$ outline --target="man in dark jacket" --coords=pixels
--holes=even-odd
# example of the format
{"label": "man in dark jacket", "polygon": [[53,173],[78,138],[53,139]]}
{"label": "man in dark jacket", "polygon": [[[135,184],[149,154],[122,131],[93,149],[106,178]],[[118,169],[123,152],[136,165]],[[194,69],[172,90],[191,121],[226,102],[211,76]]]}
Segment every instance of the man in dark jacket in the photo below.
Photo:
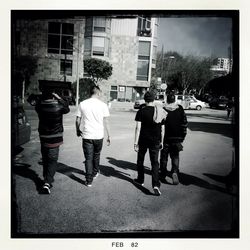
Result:
{"label": "man in dark jacket", "polygon": [[167,95],[167,104],[164,106],[164,110],[167,111],[167,116],[165,120],[165,130],[163,144],[163,149],[161,150],[160,161],[160,179],[164,181],[166,177],[167,173],[167,169],[168,155],[170,154],[171,161],[172,165],[171,174],[172,174],[173,184],[176,185],[179,183],[178,175],[179,171],[179,152],[183,150],[182,142],[184,141],[187,131],[187,120],[186,115],[181,105],[178,105],[175,101],[175,95],[171,93]]}
{"label": "man in dark jacket", "polygon": [[39,125],[38,130],[40,138],[41,146],[41,151],[43,163],[43,168],[44,184],[42,188],[42,193],[50,194],[50,189],[54,180],[54,176],[56,171],[57,163],[59,152],[59,147],[63,142],[63,115],[69,112],[70,110],[68,106],[68,103],[61,98],[56,94],[49,91],[43,91],[41,99],[36,105],[35,109],[38,114],[39,120]]}

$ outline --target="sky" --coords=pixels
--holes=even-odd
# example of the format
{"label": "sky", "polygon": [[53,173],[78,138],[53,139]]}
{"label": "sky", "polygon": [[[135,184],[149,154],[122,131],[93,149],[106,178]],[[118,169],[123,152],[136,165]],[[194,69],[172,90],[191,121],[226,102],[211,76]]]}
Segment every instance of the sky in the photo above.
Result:
{"label": "sky", "polygon": [[164,52],[171,51],[177,51],[183,55],[190,54],[197,56],[206,56],[225,57],[229,57],[228,52],[228,47],[230,46],[232,34],[232,22],[231,18],[213,17],[170,17],[168,18],[160,18],[160,26],[158,32],[158,51],[162,51],[162,45],[164,46],[163,48]]}

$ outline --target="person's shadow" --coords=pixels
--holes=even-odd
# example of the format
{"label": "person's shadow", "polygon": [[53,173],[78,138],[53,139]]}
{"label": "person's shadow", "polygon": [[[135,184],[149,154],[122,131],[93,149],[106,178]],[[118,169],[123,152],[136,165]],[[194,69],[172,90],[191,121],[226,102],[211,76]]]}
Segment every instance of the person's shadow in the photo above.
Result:
{"label": "person's shadow", "polygon": [[[106,166],[101,165],[100,167],[101,173],[107,177],[113,176],[114,177],[127,181],[133,185],[142,192],[147,195],[155,195],[146,188],[137,184],[133,182],[133,180],[130,176],[130,174],[117,170],[116,169],[112,167]],[[126,169],[136,170],[136,164],[130,162],[119,160],[109,157],[107,157],[109,163],[119,168]],[[150,174],[150,173],[148,169],[145,169],[145,173]]]}
{"label": "person's shadow", "polygon": [[56,171],[67,176],[68,177],[77,182],[84,185],[86,184],[86,182],[75,175],[73,174],[75,173],[80,174],[84,176],[85,176],[85,172],[82,170],[75,168],[69,166],[65,164],[59,162],[57,165],[57,169]]}
{"label": "person's shadow", "polygon": [[[190,185],[194,185],[199,187],[218,191],[223,193],[230,194],[227,190],[228,189],[209,183],[209,182],[195,176],[190,175],[182,172],[180,172],[178,176],[179,178],[179,182],[183,185],[187,186]],[[221,182],[223,182],[223,178],[218,176],[217,177],[213,179]],[[171,178],[171,173],[169,170],[167,173],[167,176]],[[209,174],[205,174],[206,176],[210,177],[213,176]]]}
{"label": "person's shadow", "polygon": [[41,193],[41,188],[44,182],[43,181],[34,170],[30,169],[31,165],[24,163],[14,163],[12,167],[13,174],[21,176],[25,178],[31,179],[35,184],[37,190],[40,195]]}

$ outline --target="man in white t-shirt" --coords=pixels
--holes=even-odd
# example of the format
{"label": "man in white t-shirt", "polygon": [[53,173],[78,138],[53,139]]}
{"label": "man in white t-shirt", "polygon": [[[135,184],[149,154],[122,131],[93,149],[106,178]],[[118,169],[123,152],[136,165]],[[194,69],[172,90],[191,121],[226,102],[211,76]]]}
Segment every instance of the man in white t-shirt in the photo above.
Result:
{"label": "man in white t-shirt", "polygon": [[[107,137],[107,142],[110,146],[110,139],[109,126],[107,117],[110,115],[109,110],[107,105],[99,99],[101,95],[101,89],[97,86],[91,87],[90,93],[91,97],[85,100],[80,103],[78,108],[76,120],[76,130],[77,136],[82,136],[82,145],[85,158],[86,178],[86,186],[90,187],[94,178],[96,178],[99,172],[100,155],[102,148],[103,144],[104,132],[104,128],[106,129]],[[79,129],[82,122],[82,130]]]}

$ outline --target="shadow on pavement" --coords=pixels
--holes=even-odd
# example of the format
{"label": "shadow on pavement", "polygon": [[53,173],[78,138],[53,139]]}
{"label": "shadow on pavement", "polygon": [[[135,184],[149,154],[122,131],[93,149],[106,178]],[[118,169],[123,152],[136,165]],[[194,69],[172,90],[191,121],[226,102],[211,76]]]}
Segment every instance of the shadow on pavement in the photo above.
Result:
{"label": "shadow on pavement", "polygon": [[[116,166],[120,168],[133,170],[136,171],[137,171],[137,167],[135,163],[125,161],[121,160],[117,160],[117,159],[111,157],[107,157],[108,160],[111,164]],[[145,174],[151,175],[151,170],[147,167],[144,166],[145,172]]]}
{"label": "shadow on pavement", "polygon": [[13,174],[15,174],[21,176],[25,178],[31,179],[35,184],[36,185],[36,189],[40,194],[40,190],[43,184],[43,181],[34,170],[30,169],[31,165],[24,163],[14,163],[13,168]]}
{"label": "shadow on pavement", "polygon": [[222,134],[220,135],[226,136],[232,138],[233,136],[233,132],[232,125],[230,124],[209,123],[201,122],[189,122],[188,124],[188,128],[193,131],[200,131],[209,133]]}
{"label": "shadow on pavement", "polygon": [[[155,195],[152,193],[146,188],[142,186],[136,185],[133,181],[129,174],[119,171],[114,168],[113,167],[100,165],[100,170],[101,174],[102,174],[107,177],[112,177],[110,176],[117,178],[127,181],[133,185],[142,192],[147,195]],[[111,164],[115,165],[114,162],[116,162],[117,163],[121,161],[117,161],[115,159],[111,158],[112,160]],[[128,165],[133,163],[128,162],[127,161]],[[117,165],[115,166],[119,167],[121,166]],[[126,163],[125,161],[123,161],[121,162]]]}
{"label": "shadow on pavement", "polygon": [[[235,194],[232,194],[225,188],[212,184],[200,178],[187,174],[183,173],[179,173],[179,180],[182,185],[186,185],[186,186],[190,185],[194,185],[202,188],[206,188],[206,189],[218,191],[224,193],[233,195]],[[168,174],[169,178],[171,176],[169,172]]]}
{"label": "shadow on pavement", "polygon": [[80,174],[85,176],[85,172],[82,170],[80,170],[76,168],[74,168],[62,163],[58,163],[57,168],[57,172],[58,172],[67,176],[73,180],[80,183],[81,184],[85,185],[85,181],[79,178],[72,173],[75,173]]}

